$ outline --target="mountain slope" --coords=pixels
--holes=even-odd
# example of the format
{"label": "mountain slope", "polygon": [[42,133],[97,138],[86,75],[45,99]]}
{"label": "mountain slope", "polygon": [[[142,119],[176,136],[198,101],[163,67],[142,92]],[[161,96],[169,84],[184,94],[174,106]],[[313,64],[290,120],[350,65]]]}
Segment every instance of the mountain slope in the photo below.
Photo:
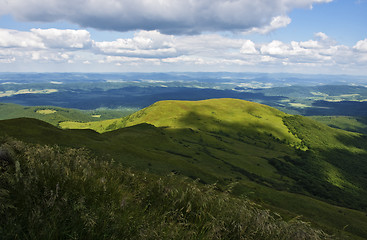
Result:
{"label": "mountain slope", "polygon": [[[90,130],[61,130],[31,119],[23,119],[0,121],[0,133],[12,136],[34,143],[55,144],[66,146],[86,147],[99,156],[106,158],[112,158],[127,166],[160,174],[172,172],[198,179],[204,183],[218,183],[218,187],[239,182],[233,189],[233,194],[240,195],[244,194],[289,217],[293,217],[300,214],[307,220],[329,231],[342,230],[344,226],[349,225],[345,230],[357,240],[357,236],[367,237],[367,216],[362,212],[366,210],[366,156],[367,142],[364,135],[338,130],[300,116],[292,116],[263,105],[232,99],[215,99],[196,102],[165,101],[157,103],[124,119],[117,119],[115,125],[98,122],[99,126],[116,130],[99,134]],[[131,127],[119,128],[119,125]]]}
{"label": "mountain slope", "polygon": [[[366,199],[365,187],[367,183],[365,175],[367,168],[365,160],[367,155],[367,138],[363,135],[332,128],[301,116],[289,115],[270,107],[261,104],[235,99],[213,99],[193,102],[185,101],[164,101],[158,102],[125,118],[98,122],[88,126],[101,132],[144,123],[152,124],[157,127],[166,127],[172,131],[178,131],[186,129],[202,134],[224,137],[244,143],[250,146],[244,148],[251,154],[242,153],[238,154],[254,160],[243,161],[233,156],[222,156],[231,164],[245,163],[251,162],[255,165],[259,159],[266,159],[266,165],[258,170],[254,167],[241,165],[245,169],[252,169],[253,174],[264,176],[264,172],[274,172],[274,168],[280,173],[296,181],[297,188],[291,183],[293,189],[300,188],[296,191],[303,191],[335,203],[342,203],[349,207],[366,209],[366,205],[361,203]],[[227,145],[222,142],[215,142],[213,149],[225,149],[235,154],[240,148],[233,143]],[[213,156],[218,157],[224,154],[216,151]],[[358,202],[345,199],[352,195],[351,199],[358,198]],[[264,148],[273,154],[268,155],[264,154]],[[268,174],[272,180],[276,179],[274,174]],[[203,143],[211,142],[207,138]]]}
{"label": "mountain slope", "polygon": [[112,161],[98,161],[82,149],[41,146],[32,146],[16,140],[0,139],[1,154],[0,191],[0,234],[2,240],[11,239],[86,239],[188,239],[277,239],[334,239],[334,238],[300,220],[285,221],[277,215],[244,198],[238,198],[225,191],[218,191],[216,185],[203,185],[185,178],[173,175],[159,176],[139,171],[134,171]]}
{"label": "mountain slope", "polygon": [[101,133],[139,124],[144,123],[152,124],[157,127],[168,127],[178,129],[188,128],[203,131],[241,136],[242,135],[270,134],[282,141],[286,141],[294,145],[300,145],[301,140],[292,135],[284,124],[282,119],[286,114],[273,108],[257,103],[234,99],[212,99],[200,101],[161,101],[121,119],[114,119],[102,121],[86,123],[68,122],[61,123],[60,126],[64,128],[79,129],[92,129]]}
{"label": "mountain slope", "polygon": [[367,117],[355,116],[311,116],[309,117],[313,119],[328,125],[332,127],[341,129],[349,131],[363,133],[363,134],[367,134]]}
{"label": "mountain slope", "polygon": [[[146,124],[142,124],[102,134],[87,130],[61,130],[37,120],[29,119],[16,119],[12,120],[0,121],[0,134],[11,136],[33,143],[87,148],[102,159],[111,159],[133,168],[159,174],[166,174],[170,172],[180,175],[185,175],[195,179],[200,177],[200,182],[209,183],[215,183],[221,188],[230,184],[237,182],[233,189],[233,195],[245,195],[256,201],[260,201],[262,205],[279,213],[287,219],[302,215],[302,219],[330,233],[340,232],[344,237],[349,236],[353,239],[362,239],[367,236],[367,216],[362,212],[332,205],[307,196],[289,192],[293,180],[277,173],[275,168],[269,164],[267,159],[289,155],[294,156],[291,150],[281,144],[274,143],[274,149],[267,149],[265,145],[252,145],[226,137],[219,137],[189,130],[172,130],[165,128],[159,128]],[[342,230],[347,224],[348,228]]]}
{"label": "mountain slope", "polygon": [[91,121],[103,120],[125,116],[134,112],[133,109],[128,109],[112,110],[106,109],[88,110],[79,110],[75,109],[65,108],[50,106],[24,106],[16,104],[8,103],[0,103],[0,120],[3,120],[16,118],[25,117],[38,119],[47,122],[56,126],[61,122],[70,121],[88,122]]}

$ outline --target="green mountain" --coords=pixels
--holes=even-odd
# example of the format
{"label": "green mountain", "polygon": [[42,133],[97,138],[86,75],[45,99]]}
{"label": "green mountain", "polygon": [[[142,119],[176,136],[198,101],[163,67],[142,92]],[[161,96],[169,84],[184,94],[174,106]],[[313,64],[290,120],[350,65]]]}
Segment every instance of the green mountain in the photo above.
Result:
{"label": "green mountain", "polygon": [[63,130],[37,120],[24,118],[0,121],[0,133],[33,143],[57,145],[64,147],[85,147],[101,159],[110,159],[137,170],[142,170],[161,175],[172,172],[178,175],[183,175],[207,184],[216,184],[220,189],[224,189],[229,185],[233,185],[232,194],[238,196],[244,195],[279,213],[287,220],[302,215],[302,219],[306,220],[330,233],[337,233],[352,239],[367,238],[367,218],[366,214],[367,192],[367,163],[367,139],[365,135],[335,129],[305,117],[286,114],[268,106],[235,99],[213,99],[198,102],[162,101],[124,118],[90,123],[78,127],[82,128],[91,127],[101,133],[90,130]]}
{"label": "green mountain", "polygon": [[82,122],[86,122],[104,120],[114,118],[122,117],[133,113],[137,109],[107,109],[85,110],[79,110],[75,109],[65,108],[50,106],[22,106],[17,104],[7,103],[0,103],[0,120],[3,120],[16,118],[25,117],[38,119],[49,123],[56,126],[61,122],[71,121]]}

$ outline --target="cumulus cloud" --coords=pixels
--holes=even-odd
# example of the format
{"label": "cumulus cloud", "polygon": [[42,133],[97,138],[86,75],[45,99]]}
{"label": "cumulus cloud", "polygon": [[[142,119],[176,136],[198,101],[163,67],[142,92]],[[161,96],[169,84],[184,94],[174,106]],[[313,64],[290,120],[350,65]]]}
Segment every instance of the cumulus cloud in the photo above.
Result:
{"label": "cumulus cloud", "polygon": [[283,64],[290,65],[293,63],[309,65],[310,63],[317,64],[333,63],[334,64],[340,60],[338,55],[345,54],[352,51],[347,47],[342,45],[338,45],[324,33],[318,33],[314,36],[319,40],[311,40],[298,42],[294,41],[287,43],[275,40],[267,44],[262,44],[260,51],[263,56],[269,56],[275,59],[277,59]]}
{"label": "cumulus cloud", "polygon": [[315,37],[316,37],[324,41],[328,40],[329,38],[326,34],[322,32],[317,32],[319,33],[315,33]]}
{"label": "cumulus cloud", "polygon": [[106,66],[112,65],[117,67],[132,66],[136,67],[143,66],[157,67],[167,65],[178,70],[187,65],[189,70],[199,66],[209,70],[213,69],[230,70],[232,66],[244,67],[248,66],[259,67],[272,67],[276,69],[283,67],[314,70],[316,68],[353,69],[357,67],[364,68],[367,60],[367,39],[358,41],[353,47],[344,46],[336,42],[324,33],[315,33],[315,38],[310,40],[285,42],[277,40],[263,43],[257,43],[249,39],[227,37],[217,34],[187,35],[176,36],[163,34],[157,31],[140,31],[130,38],[122,38],[111,41],[94,41],[90,36],[89,32],[84,30],[32,29],[28,31],[19,31],[4,29],[0,29],[0,64],[26,63],[48,63],[53,62],[70,64],[74,66],[95,66],[99,64]]}
{"label": "cumulus cloud", "polygon": [[284,27],[291,22],[287,14],[295,8],[311,8],[313,4],[331,2],[332,0],[249,0],[151,0],[62,0],[0,0],[0,7],[2,14],[11,14],[19,21],[33,21],[50,22],[60,20],[65,20],[82,26],[105,30],[125,31],[134,30],[157,30],[162,33],[171,34],[195,34],[207,31],[236,31],[241,32],[252,31],[266,33],[280,27]]}
{"label": "cumulus cloud", "polygon": [[322,45],[317,41],[313,40],[310,40],[302,42],[299,43],[300,47],[307,49],[318,49],[322,48]]}
{"label": "cumulus cloud", "polygon": [[279,56],[288,55],[289,51],[289,46],[288,46],[282,42],[277,40],[274,40],[268,44],[264,44],[261,48],[261,53],[266,55],[270,55]]}
{"label": "cumulus cloud", "polygon": [[28,51],[30,52],[25,52],[21,55],[26,61],[45,62],[45,63],[50,62],[66,62],[70,59],[70,55],[66,53],[61,52],[45,51]]}
{"label": "cumulus cloud", "polygon": [[76,49],[80,49],[87,48],[91,47],[92,43],[89,32],[85,30],[71,30],[49,29],[32,29],[28,32],[8,29],[0,29],[0,47],[11,48],[21,48],[42,49],[55,48]]}
{"label": "cumulus cloud", "polygon": [[45,48],[44,44],[43,43],[39,37],[35,35],[30,32],[25,32],[14,30],[4,29],[0,29],[0,47],[5,48],[14,48],[18,47],[25,48],[41,48],[39,49]]}
{"label": "cumulus cloud", "polygon": [[255,43],[253,41],[249,40],[245,40],[240,50],[241,53],[248,54],[257,54],[258,52],[256,48],[255,47]]}
{"label": "cumulus cloud", "polygon": [[356,50],[363,52],[367,52],[367,39],[362,40],[358,41],[354,47],[352,47]]}
{"label": "cumulus cloud", "polygon": [[147,58],[152,57],[156,58],[160,57],[160,58],[176,56],[176,50],[173,45],[173,36],[163,35],[156,31],[141,31],[136,33],[134,37],[130,39],[118,39],[114,41],[95,42],[95,48],[99,53],[107,55],[118,55],[134,57],[143,57]]}
{"label": "cumulus cloud", "polygon": [[32,29],[29,31],[21,31],[6,29],[0,29],[0,55],[1,63],[11,63],[17,61],[29,62],[33,61],[40,62],[65,62],[72,61],[74,54],[73,52],[92,48],[93,42],[90,38],[89,32],[84,30],[71,30],[49,29]]}
{"label": "cumulus cloud", "polygon": [[31,29],[31,33],[32,33],[41,40],[43,44],[47,47],[52,48],[58,48],[79,49],[87,48],[91,47],[92,42],[90,38],[90,33],[85,30],[69,30],[71,29],[62,30],[51,28],[53,29]]}
{"label": "cumulus cloud", "polygon": [[279,28],[281,28],[285,27],[291,23],[291,19],[287,16],[275,16],[277,17],[273,17],[273,18],[269,25],[267,25],[260,27],[254,27],[249,30],[244,32],[244,34],[258,33],[262,34],[266,34],[275,30]]}

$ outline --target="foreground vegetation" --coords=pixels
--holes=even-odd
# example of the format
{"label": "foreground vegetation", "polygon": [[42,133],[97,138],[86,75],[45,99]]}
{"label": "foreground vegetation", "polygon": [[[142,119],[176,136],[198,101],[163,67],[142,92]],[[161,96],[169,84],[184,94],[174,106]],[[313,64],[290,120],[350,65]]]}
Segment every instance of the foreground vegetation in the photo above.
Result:
{"label": "foreground vegetation", "polygon": [[0,198],[0,234],[3,239],[170,239],[332,239],[321,231],[311,228],[309,224],[296,219],[287,222],[275,215],[246,199],[231,196],[228,191],[219,192],[215,185],[201,185],[197,182],[173,175],[161,177],[146,173],[133,171],[113,162],[107,161],[99,161],[91,156],[86,150],[45,146],[32,146],[19,141],[1,139]]}

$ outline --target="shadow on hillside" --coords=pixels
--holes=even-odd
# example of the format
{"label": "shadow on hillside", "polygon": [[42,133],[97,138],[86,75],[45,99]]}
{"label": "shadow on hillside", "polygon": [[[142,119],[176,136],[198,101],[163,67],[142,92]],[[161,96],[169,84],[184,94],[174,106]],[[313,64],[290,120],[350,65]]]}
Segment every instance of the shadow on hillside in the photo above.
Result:
{"label": "shadow on hillside", "polygon": [[354,147],[359,149],[364,150],[367,152],[367,135],[362,134],[358,135],[350,136],[351,135],[338,134],[335,138],[340,142],[346,146]]}
{"label": "shadow on hillside", "polygon": [[354,131],[365,134],[366,136],[367,134],[367,117],[356,117],[357,118],[355,119],[366,127],[356,127],[356,131],[355,129]]}
{"label": "shadow on hillside", "polygon": [[59,145],[69,147],[83,147],[87,145],[92,145],[92,143],[101,141],[102,139],[99,133],[89,129],[79,130],[63,130],[43,121],[35,119],[29,118],[19,118],[15,119],[5,120],[0,121],[0,130],[1,136],[7,136],[15,138],[29,143],[36,144]]}
{"label": "shadow on hillside", "polygon": [[360,135],[352,136],[339,134],[336,137],[337,140],[344,145],[350,148],[350,150],[347,148],[343,149],[337,148],[320,150],[320,154],[322,155],[325,160],[341,169],[346,172],[352,177],[352,176],[361,180],[366,184],[363,188],[367,188],[367,135]]}
{"label": "shadow on hillside", "polygon": [[[366,211],[367,209],[367,153],[351,153],[350,151],[338,149],[332,149],[328,150],[323,150],[319,152],[320,157],[337,169],[338,173],[336,177],[340,178],[343,181],[341,182],[348,183],[341,188],[339,187],[334,188],[337,189],[332,192],[332,200],[336,202],[338,206],[339,205],[350,208]],[[335,172],[334,169],[330,171]]]}

